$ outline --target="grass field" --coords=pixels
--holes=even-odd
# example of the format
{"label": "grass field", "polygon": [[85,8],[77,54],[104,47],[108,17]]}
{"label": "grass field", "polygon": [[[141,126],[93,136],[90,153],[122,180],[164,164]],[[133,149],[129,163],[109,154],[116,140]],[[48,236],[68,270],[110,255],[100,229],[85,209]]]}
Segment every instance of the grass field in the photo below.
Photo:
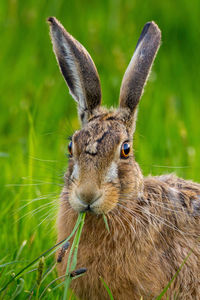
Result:
{"label": "grass field", "polygon": [[[140,105],[134,144],[136,159],[140,164],[144,174],[162,174],[168,172],[175,172],[181,177],[200,181],[200,54],[200,4],[198,0],[188,1],[184,0],[168,1],[94,0],[70,1],[56,0],[47,1],[31,0],[2,0],[0,4],[1,39],[0,56],[0,67],[1,73],[0,88],[1,92],[0,105],[0,161],[1,165],[0,184],[0,288],[26,264],[56,243],[56,217],[59,195],[63,182],[63,175],[67,165],[66,150],[67,138],[79,125],[76,113],[76,106],[69,93],[64,81],[59,72],[51,46],[46,18],[51,15],[56,16],[65,26],[88,50],[95,62],[101,79],[104,105],[116,107],[122,77],[131,57],[143,25],[150,20],[157,22],[162,31],[162,44],[155,62],[151,76]],[[2,299],[24,299],[36,282],[37,271],[24,275],[24,287],[21,280],[14,283],[1,295]],[[59,299],[63,292],[62,287],[49,293],[49,299]],[[54,270],[43,283],[41,290],[58,276]],[[55,258],[51,257],[46,261],[46,268],[52,264]],[[17,262],[2,268],[2,265],[13,260]],[[22,288],[18,296],[16,290]]]}

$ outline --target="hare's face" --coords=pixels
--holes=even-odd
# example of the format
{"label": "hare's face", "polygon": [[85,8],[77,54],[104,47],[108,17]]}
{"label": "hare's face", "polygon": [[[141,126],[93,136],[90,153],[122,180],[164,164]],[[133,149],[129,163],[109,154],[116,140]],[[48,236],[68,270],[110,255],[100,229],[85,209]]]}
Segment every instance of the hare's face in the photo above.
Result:
{"label": "hare's face", "polygon": [[[134,164],[132,146],[129,135],[124,125],[109,114],[102,115],[94,119],[96,120],[90,122],[81,130],[74,134],[70,143],[71,151],[71,157],[69,166],[69,170],[66,177],[68,188],[68,197],[71,207],[79,212],[88,210],[97,214],[106,213],[115,207],[121,197],[135,186],[128,176],[132,177],[132,173],[134,168]],[[139,178],[134,176],[136,182]],[[129,170],[130,167],[132,171]]]}
{"label": "hare's face", "polygon": [[72,207],[77,211],[89,210],[97,214],[105,213],[115,208],[118,203],[128,197],[133,199],[139,195],[142,183],[140,170],[133,158],[132,145],[132,138],[135,126],[137,106],[142,94],[144,86],[160,43],[161,34],[159,29],[154,22],[147,23],[144,28],[137,44],[135,52],[127,69],[123,78],[120,93],[120,101],[119,109],[115,111],[109,112],[101,108],[101,90],[99,77],[95,66],[89,54],[83,46],[71,36],[55,18],[52,17],[48,19],[50,24],[52,41],[55,54],[61,71],[66,81],[72,96],[78,104],[78,112],[80,120],[82,124],[82,129],[73,135],[70,147],[72,151],[72,156],[69,162],[68,171],[66,175],[66,183],[68,190],[68,199]]}

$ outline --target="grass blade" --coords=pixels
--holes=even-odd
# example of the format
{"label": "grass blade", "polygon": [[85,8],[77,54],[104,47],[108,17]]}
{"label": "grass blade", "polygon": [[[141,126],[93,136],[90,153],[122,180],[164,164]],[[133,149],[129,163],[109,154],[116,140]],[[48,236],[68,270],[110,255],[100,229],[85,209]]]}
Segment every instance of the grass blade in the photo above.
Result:
{"label": "grass blade", "polygon": [[186,257],[177,271],[169,282],[160,294],[155,300],[161,300],[162,298],[165,294],[175,279],[178,275],[184,265],[192,253],[192,251],[190,251],[188,255]]}
{"label": "grass blade", "polygon": [[106,228],[109,233],[110,233],[109,224],[108,226],[107,218],[105,214],[103,214],[103,217]]}
{"label": "grass blade", "polygon": [[108,293],[110,300],[114,300],[112,293],[108,286],[102,277],[100,277],[100,279],[102,282]]}
{"label": "grass blade", "polygon": [[52,254],[56,251],[58,246],[60,247],[68,240],[74,235],[81,221],[81,217],[83,217],[79,214],[77,221],[72,232],[67,239],[65,239],[55,245],[44,252],[31,262],[22,269],[13,277],[7,282],[3,288],[1,288],[0,293],[4,291],[8,286],[10,284],[20,275],[27,269],[39,260],[39,259],[47,254],[51,251],[56,248],[51,254]]}
{"label": "grass blade", "polygon": [[18,283],[16,288],[10,300],[14,300],[15,299],[20,295],[23,290],[24,286],[24,279],[20,278],[19,281],[19,283]]}
{"label": "grass blade", "polygon": [[[84,221],[86,213],[80,213],[79,215],[81,219],[80,225],[74,238],[70,251],[69,255],[68,260],[66,271],[66,275],[65,286],[64,291],[63,300],[67,299],[67,295],[68,291],[72,278],[71,279],[69,272],[74,269],[75,269],[77,261],[78,246],[80,241],[80,238],[84,223]],[[71,263],[71,258],[72,258],[72,262]],[[73,255],[73,259],[72,256],[72,254]],[[70,265],[71,264],[71,267]]]}

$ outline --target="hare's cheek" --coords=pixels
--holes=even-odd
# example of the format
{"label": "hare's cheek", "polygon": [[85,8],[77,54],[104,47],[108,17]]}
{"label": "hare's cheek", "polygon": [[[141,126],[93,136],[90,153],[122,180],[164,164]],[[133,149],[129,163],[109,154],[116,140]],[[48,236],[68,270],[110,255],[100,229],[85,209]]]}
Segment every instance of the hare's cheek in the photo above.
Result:
{"label": "hare's cheek", "polygon": [[118,179],[118,167],[116,163],[114,162],[112,162],[107,171],[105,178],[105,182],[108,183],[113,182],[113,183],[117,181]]}
{"label": "hare's cheek", "polygon": [[117,203],[119,199],[119,189],[111,184],[112,183],[108,183],[103,186],[102,185],[103,194],[101,198],[93,204],[92,203],[91,208],[96,214],[100,214],[104,213],[105,214],[114,209],[117,205]]}
{"label": "hare's cheek", "polygon": [[73,188],[71,190],[70,188],[69,196],[68,200],[70,205],[74,210],[78,212],[85,211],[87,207],[87,205],[86,205],[78,199],[75,191],[77,189]]}
{"label": "hare's cheek", "polygon": [[117,205],[118,199],[119,201],[119,191],[117,187],[112,186],[108,185],[110,186],[105,187],[105,193],[104,200],[102,204],[102,209],[105,213],[110,211],[114,209]]}
{"label": "hare's cheek", "polygon": [[71,176],[72,181],[74,179],[78,180],[79,176],[79,168],[77,163],[75,163],[73,169]]}

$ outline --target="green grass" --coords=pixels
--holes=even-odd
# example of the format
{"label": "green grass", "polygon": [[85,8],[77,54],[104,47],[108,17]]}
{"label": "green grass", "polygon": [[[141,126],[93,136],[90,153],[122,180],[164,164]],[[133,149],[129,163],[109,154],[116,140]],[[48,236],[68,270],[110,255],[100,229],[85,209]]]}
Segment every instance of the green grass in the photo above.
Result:
{"label": "green grass", "polygon": [[[100,75],[103,94],[103,103],[108,106],[117,106],[120,85],[122,77],[131,57],[143,25],[150,20],[155,20],[161,28],[163,42],[153,67],[153,71],[141,102],[134,142],[136,159],[140,164],[144,174],[162,174],[168,172],[175,172],[181,177],[200,181],[200,121],[200,87],[199,83],[200,69],[200,39],[199,18],[200,4],[198,0],[188,1],[184,0],[170,1],[136,1],[128,0],[76,1],[2,0],[0,4],[0,34],[1,38],[0,65],[1,74],[0,87],[1,94],[0,125],[1,134],[0,143],[0,234],[0,288],[15,274],[36,257],[56,243],[56,217],[59,195],[63,182],[63,173],[67,166],[66,151],[66,137],[79,127],[75,104],[71,97],[59,72],[50,42],[46,18],[51,15],[56,16],[77,39],[87,48],[94,60]],[[3,299],[23,299],[35,284],[38,271],[34,271],[17,280],[4,294]],[[55,268],[42,284],[42,288],[58,277]],[[63,286],[51,292],[52,299],[59,299],[63,293]],[[54,264],[53,256],[45,260],[45,270]],[[9,261],[14,263],[5,266]]]}

